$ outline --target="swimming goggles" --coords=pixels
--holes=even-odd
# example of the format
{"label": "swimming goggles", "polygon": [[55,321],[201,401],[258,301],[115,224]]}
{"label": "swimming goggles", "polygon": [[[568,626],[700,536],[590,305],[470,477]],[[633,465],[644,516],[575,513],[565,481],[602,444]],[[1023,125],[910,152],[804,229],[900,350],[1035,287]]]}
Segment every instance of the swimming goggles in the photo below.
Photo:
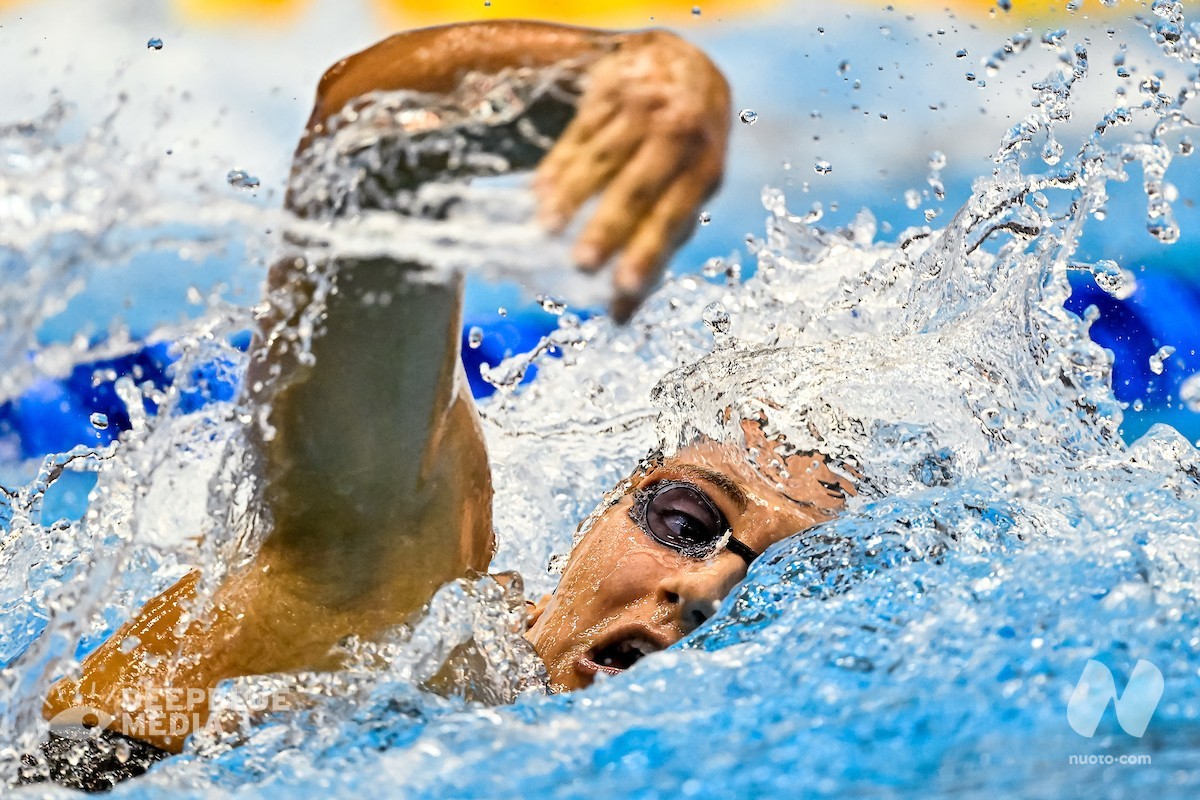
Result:
{"label": "swimming goggles", "polygon": [[657,542],[688,557],[703,560],[712,558],[723,548],[739,556],[749,565],[759,554],[731,534],[729,525],[720,511],[708,496],[693,484],[679,481],[661,481],[646,489],[637,490],[629,513],[632,520]]}

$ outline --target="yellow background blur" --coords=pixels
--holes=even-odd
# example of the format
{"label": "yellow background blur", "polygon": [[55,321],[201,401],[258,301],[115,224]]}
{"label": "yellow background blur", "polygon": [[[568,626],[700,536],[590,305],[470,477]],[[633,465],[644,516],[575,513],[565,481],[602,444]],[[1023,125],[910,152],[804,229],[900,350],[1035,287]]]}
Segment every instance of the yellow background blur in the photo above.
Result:
{"label": "yellow background blur", "polygon": [[[697,17],[693,9],[699,9],[698,22],[713,22],[740,17],[753,17],[756,12],[796,3],[815,2],[820,0],[642,0],[489,0],[450,0],[345,0],[369,4],[384,22],[397,27],[446,23],[467,20],[511,18],[534,18],[574,24],[630,27]],[[285,22],[303,14],[312,0],[171,0],[180,19],[189,22],[223,23],[232,21],[268,24]],[[936,9],[949,8],[981,18],[1021,18],[1033,21],[1066,15],[1067,0],[1012,0],[1012,10],[1006,13],[999,11],[996,0],[878,0],[853,3],[862,7],[891,5],[901,10]],[[1113,13],[1113,9],[1096,0],[1083,0],[1081,11],[1088,14]],[[36,3],[38,0],[0,0],[0,8]]]}

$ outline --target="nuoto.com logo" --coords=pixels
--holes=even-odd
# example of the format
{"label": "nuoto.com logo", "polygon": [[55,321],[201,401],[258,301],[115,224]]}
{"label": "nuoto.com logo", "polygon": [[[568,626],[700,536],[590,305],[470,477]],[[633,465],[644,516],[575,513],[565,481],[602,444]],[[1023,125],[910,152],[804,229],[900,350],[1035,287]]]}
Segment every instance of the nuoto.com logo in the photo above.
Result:
{"label": "nuoto.com logo", "polygon": [[1164,692],[1164,681],[1161,671],[1149,661],[1138,660],[1123,691],[1118,695],[1114,674],[1101,662],[1093,659],[1088,661],[1068,703],[1067,718],[1072,729],[1081,736],[1093,737],[1110,702],[1114,705],[1119,726],[1130,736],[1142,738]]}

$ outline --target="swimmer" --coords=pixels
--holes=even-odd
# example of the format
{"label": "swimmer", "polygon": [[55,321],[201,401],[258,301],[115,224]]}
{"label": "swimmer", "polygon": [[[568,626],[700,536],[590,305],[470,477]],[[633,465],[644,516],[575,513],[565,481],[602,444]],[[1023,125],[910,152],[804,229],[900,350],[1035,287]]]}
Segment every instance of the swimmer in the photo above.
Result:
{"label": "swimmer", "polygon": [[[226,678],[302,670],[337,670],[339,642],[352,633],[367,639],[409,619],[449,580],[487,571],[494,547],[491,513],[492,486],[481,426],[460,359],[461,280],[438,286],[405,280],[413,265],[379,258],[336,263],[337,292],[326,297],[322,328],[312,340],[311,359],[297,359],[294,343],[276,335],[312,300],[304,260],[284,259],[269,274],[267,296],[273,311],[265,317],[247,377],[248,402],[265,412],[248,431],[263,482],[261,497],[273,527],[251,562],[224,579],[208,612],[192,608],[200,575],[194,571],[156,598],[83,661],[79,674],[51,687],[43,709],[47,719],[82,705],[118,717],[139,713],[137,687],[179,688],[190,724],[157,733],[151,725],[133,734],[149,754],[176,753],[208,713],[207,691]],[[572,250],[579,268],[595,271],[613,260],[613,315],[624,320],[656,283],[671,253],[689,235],[702,203],[721,182],[730,122],[730,92],[720,71],[697,49],[665,31],[613,33],[529,22],[498,22],[433,28],[397,35],[333,66],[321,80],[313,113],[297,152],[298,166],[338,115],[375,91],[453,92],[468,75],[556,74],[574,108],[534,173],[540,220],[558,231],[597,193],[600,199]],[[744,443],[699,441],[668,458],[647,458],[627,481],[622,495],[596,515],[573,551],[555,593],[532,605],[527,637],[544,662],[552,690],[578,690],[678,641],[707,620],[755,559],[774,543],[828,520],[842,508],[855,486],[819,454],[787,451],[766,436],[762,418],[741,421]],[[387,291],[395,296],[390,304],[364,304],[364,296]],[[291,192],[287,204],[300,215],[311,213]],[[761,455],[757,467],[746,456],[752,447]]]}

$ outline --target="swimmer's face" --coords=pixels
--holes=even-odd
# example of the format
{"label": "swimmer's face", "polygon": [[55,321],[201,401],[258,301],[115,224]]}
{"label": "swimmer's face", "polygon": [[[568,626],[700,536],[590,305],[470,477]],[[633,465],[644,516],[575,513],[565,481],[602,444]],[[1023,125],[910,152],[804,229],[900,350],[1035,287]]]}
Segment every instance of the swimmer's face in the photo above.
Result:
{"label": "swimmer's face", "polygon": [[[849,480],[834,473],[820,454],[777,457],[756,423],[744,422],[748,446],[757,448],[761,473],[748,463],[745,448],[711,442],[694,445],[634,476],[630,490],[600,516],[573,551],[555,594],[535,612],[535,621],[527,635],[547,667],[551,682],[557,689],[577,689],[590,685],[598,673],[618,674],[646,654],[669,647],[713,615],[722,599],[748,572],[747,558],[723,546],[707,558],[686,554],[663,543],[641,526],[648,516],[640,511],[658,489],[658,533],[665,515],[677,531],[681,523],[689,533],[727,525],[734,538],[759,555],[772,544],[835,516],[855,490]],[[680,490],[662,491],[666,482]]]}

